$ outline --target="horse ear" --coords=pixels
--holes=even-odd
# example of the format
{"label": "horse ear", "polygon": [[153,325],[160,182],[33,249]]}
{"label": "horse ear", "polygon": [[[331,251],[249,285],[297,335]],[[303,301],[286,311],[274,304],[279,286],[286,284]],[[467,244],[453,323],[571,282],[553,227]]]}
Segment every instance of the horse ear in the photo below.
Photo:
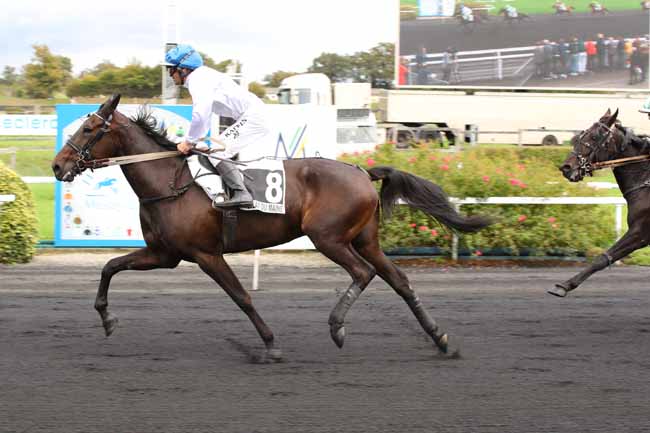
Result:
{"label": "horse ear", "polygon": [[606,112],[601,118],[602,119],[607,118],[611,116],[611,110],[609,107]]}
{"label": "horse ear", "polygon": [[119,103],[121,96],[120,94],[114,94],[100,107],[99,112],[102,117],[107,118],[113,114]]}
{"label": "horse ear", "polygon": [[616,121],[619,112],[618,108],[614,113],[609,119],[607,123],[607,124],[610,128]]}

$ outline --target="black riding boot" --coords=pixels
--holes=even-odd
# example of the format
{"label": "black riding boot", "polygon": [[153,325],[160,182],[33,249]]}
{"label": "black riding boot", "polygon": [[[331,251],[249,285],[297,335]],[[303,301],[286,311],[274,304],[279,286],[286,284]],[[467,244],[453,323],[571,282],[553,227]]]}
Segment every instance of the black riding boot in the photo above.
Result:
{"label": "black riding boot", "polygon": [[217,171],[222,178],[225,184],[233,191],[233,195],[229,200],[222,202],[213,202],[213,207],[216,208],[241,207],[245,208],[253,206],[253,198],[244,185],[243,178],[237,167],[233,164],[226,161],[221,161],[216,167]]}

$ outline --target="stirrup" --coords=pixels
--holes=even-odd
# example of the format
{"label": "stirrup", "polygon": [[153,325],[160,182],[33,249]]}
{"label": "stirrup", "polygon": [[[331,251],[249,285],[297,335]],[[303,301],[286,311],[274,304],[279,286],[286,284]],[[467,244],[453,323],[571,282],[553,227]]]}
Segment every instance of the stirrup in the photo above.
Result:
{"label": "stirrup", "polygon": [[228,200],[219,202],[215,201],[212,202],[212,207],[218,210],[224,208],[230,208],[234,207],[245,208],[250,208],[255,207],[251,196],[251,200]]}

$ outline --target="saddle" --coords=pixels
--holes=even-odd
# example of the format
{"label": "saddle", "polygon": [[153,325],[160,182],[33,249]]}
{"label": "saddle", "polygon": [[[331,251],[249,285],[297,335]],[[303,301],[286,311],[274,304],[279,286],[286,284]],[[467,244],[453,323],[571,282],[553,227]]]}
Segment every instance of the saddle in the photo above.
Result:
{"label": "saddle", "polygon": [[[244,185],[253,197],[253,208],[241,210],[250,211],[255,210],[266,213],[285,214],[285,204],[286,180],[283,161],[268,158],[247,163],[242,170],[244,177]],[[203,189],[211,200],[220,199],[224,200],[229,192],[214,167],[205,156],[194,155],[188,158],[188,166],[196,183]]]}

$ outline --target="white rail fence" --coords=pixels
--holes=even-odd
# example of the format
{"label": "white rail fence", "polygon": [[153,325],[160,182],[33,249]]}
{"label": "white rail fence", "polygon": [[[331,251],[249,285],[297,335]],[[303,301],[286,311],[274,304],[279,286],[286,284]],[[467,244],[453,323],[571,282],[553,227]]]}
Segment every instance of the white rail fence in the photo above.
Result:
{"label": "white rail fence", "polygon": [[[434,53],[426,55],[427,61],[423,64],[427,71],[430,85],[443,84],[453,84],[483,80],[502,80],[508,78],[520,77],[524,79],[534,72],[534,52],[535,46],[520,47],[486,50],[463,51],[456,53],[456,61],[452,65],[452,72],[449,80],[443,80],[443,59],[444,53]],[[413,70],[409,77],[409,84],[423,84],[414,82],[417,76],[415,57],[415,55],[405,56]]]}

